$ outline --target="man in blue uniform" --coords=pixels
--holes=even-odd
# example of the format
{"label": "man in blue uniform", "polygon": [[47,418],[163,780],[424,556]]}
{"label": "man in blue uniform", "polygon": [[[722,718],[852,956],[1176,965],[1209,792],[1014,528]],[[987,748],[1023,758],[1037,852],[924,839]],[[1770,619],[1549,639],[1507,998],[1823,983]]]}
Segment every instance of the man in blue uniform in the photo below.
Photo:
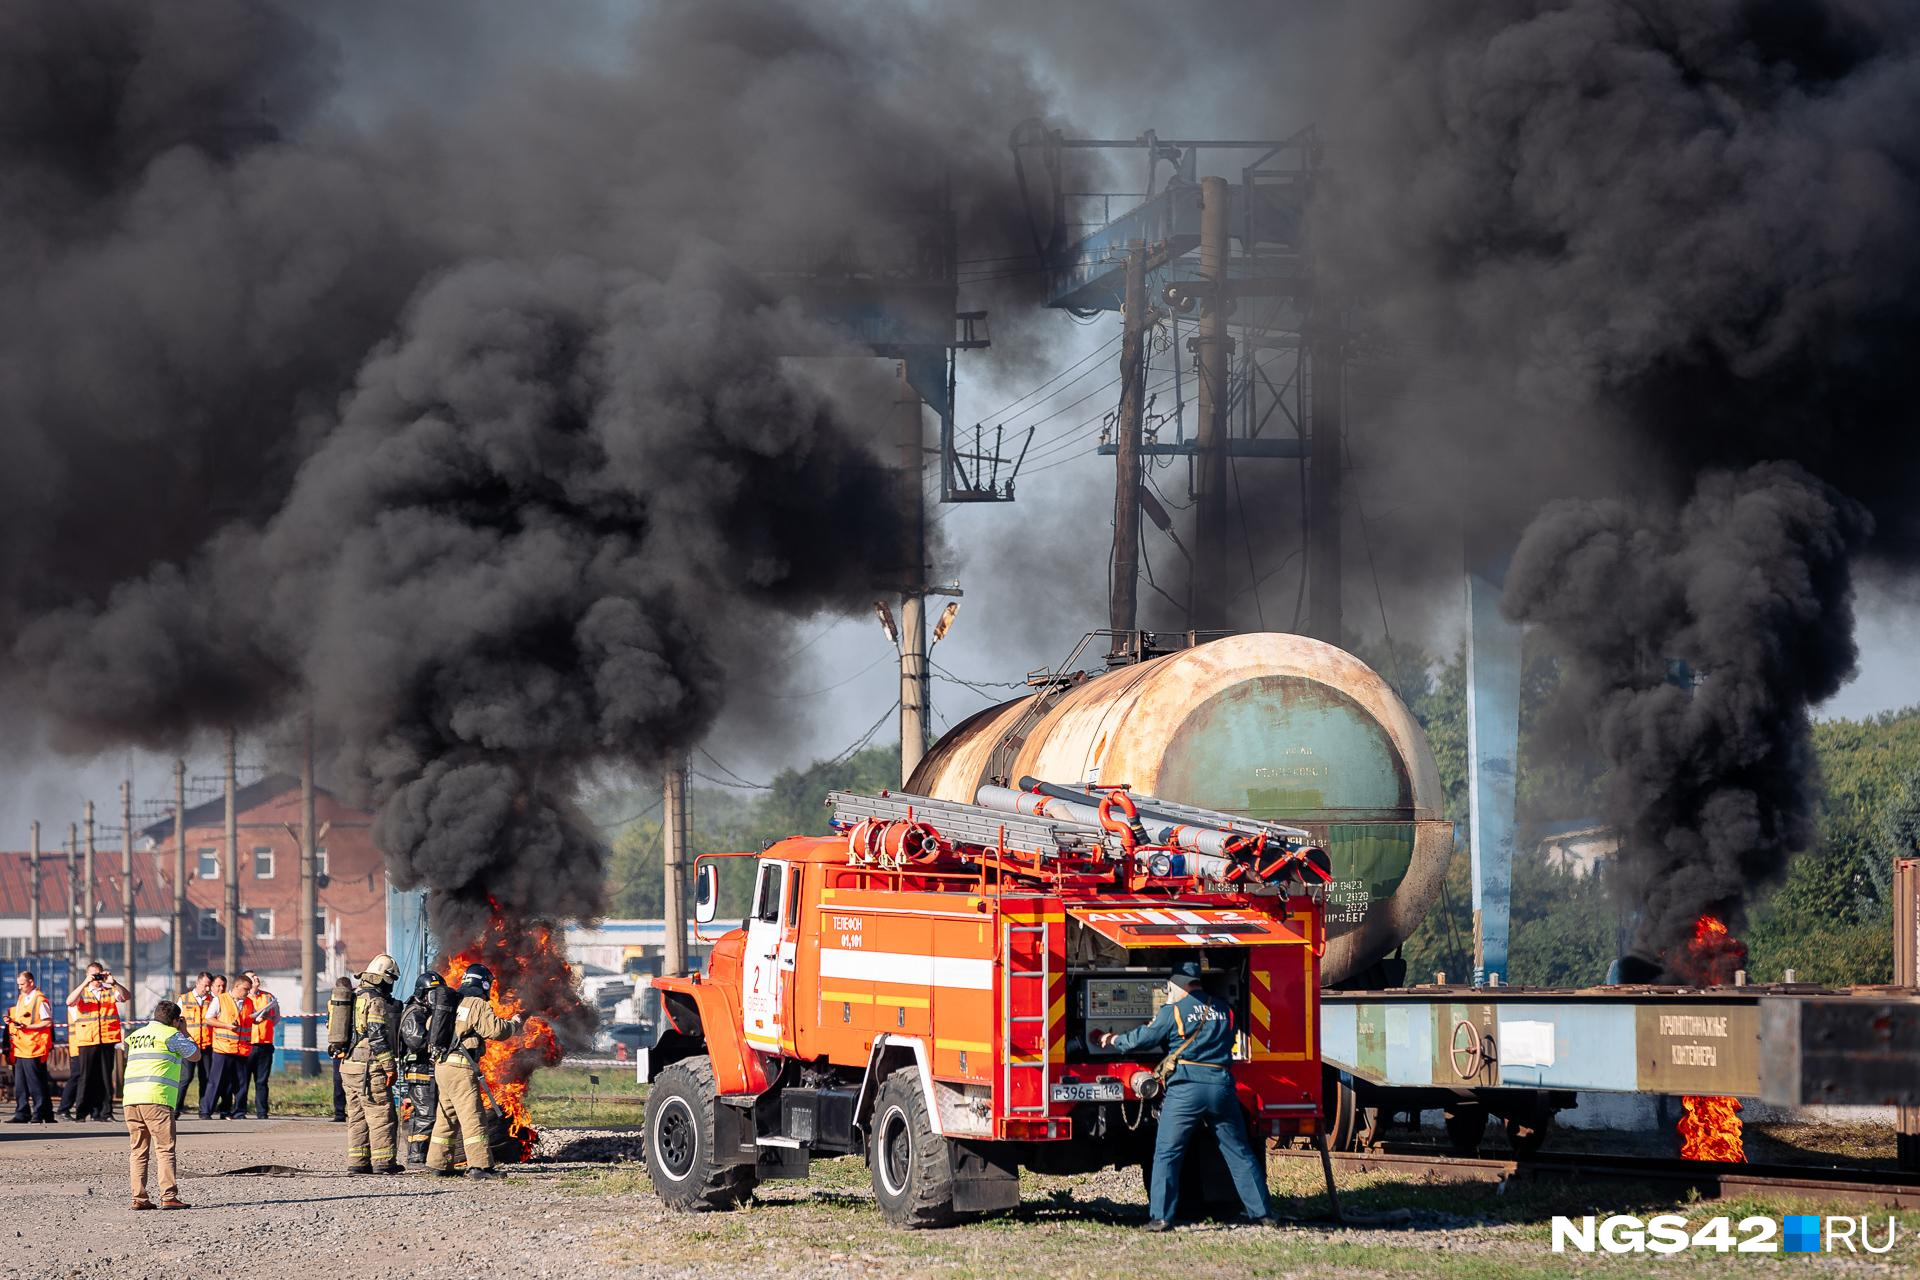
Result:
{"label": "man in blue uniform", "polygon": [[1118,1036],[1096,1031],[1094,1045],[1129,1053],[1139,1051],[1171,1053],[1177,1065],[1169,1077],[1160,1113],[1151,1179],[1149,1232],[1169,1230],[1177,1209],[1180,1178],[1188,1137],[1196,1127],[1211,1129],[1250,1220],[1273,1226],[1260,1160],[1249,1143],[1230,1069],[1235,1033],[1232,1009],[1202,989],[1199,962],[1181,961],[1171,978],[1168,999],[1150,1023]]}

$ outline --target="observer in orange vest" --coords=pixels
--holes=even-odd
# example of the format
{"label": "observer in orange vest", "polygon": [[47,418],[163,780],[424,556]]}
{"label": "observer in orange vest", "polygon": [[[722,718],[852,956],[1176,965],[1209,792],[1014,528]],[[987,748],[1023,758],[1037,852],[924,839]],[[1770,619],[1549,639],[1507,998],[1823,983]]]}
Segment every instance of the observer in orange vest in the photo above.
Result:
{"label": "observer in orange vest", "polygon": [[198,1113],[201,1119],[210,1119],[217,1113],[232,1120],[252,1048],[253,1003],[251,982],[244,976],[234,978],[231,991],[216,996],[206,1011],[206,1022],[212,1029],[213,1062],[208,1084],[203,1091]]}
{"label": "observer in orange vest", "polygon": [[104,964],[97,960],[88,964],[86,978],[68,999],[68,1042],[75,1055],[72,1068],[79,1082],[73,1106],[76,1119],[112,1121],[113,1082],[119,1044],[123,1037],[120,1005],[131,998],[128,989],[116,982]]}
{"label": "observer in orange vest", "polygon": [[34,974],[24,969],[17,974],[18,1000],[7,1012],[9,1040],[14,1063],[14,1091],[17,1104],[15,1113],[7,1123],[52,1123],[53,1117],[48,1058],[52,1048],[53,1018],[50,1002],[38,988]]}
{"label": "observer in orange vest", "polygon": [[125,1083],[125,1112],[130,1141],[130,1179],[133,1210],[156,1208],[146,1194],[150,1157],[161,1198],[158,1209],[177,1210],[189,1207],[179,1199],[175,1160],[176,1112],[185,1064],[199,1056],[199,1048],[180,1030],[181,1014],[178,1005],[164,999],[156,1005],[152,1021],[134,1031],[127,1039],[128,1055]]}
{"label": "observer in orange vest", "polygon": [[269,1081],[275,1058],[275,1040],[280,1013],[277,998],[267,991],[262,981],[254,971],[248,970],[244,976],[254,990],[251,999],[252,1018],[251,1051],[241,1078],[233,1111],[234,1118],[245,1118],[248,1108],[250,1086],[256,1105],[257,1118],[267,1119],[269,1110]]}
{"label": "observer in orange vest", "polygon": [[189,1066],[184,1076],[176,1113],[185,1107],[188,1082],[198,1079],[201,1100],[208,1094],[212,1028],[204,1019],[214,1000],[214,975],[203,970],[198,976],[194,987],[175,999],[182,1012],[181,1032],[191,1038],[201,1051],[200,1057]]}

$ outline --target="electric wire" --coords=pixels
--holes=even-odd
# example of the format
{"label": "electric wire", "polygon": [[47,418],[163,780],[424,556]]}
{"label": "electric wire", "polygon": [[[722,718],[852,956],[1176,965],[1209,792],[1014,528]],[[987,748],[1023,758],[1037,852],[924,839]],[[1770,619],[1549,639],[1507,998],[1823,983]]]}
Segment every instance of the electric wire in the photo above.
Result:
{"label": "electric wire", "polygon": [[840,763],[867,746],[875,734],[900,707],[900,701],[896,698],[884,713],[861,736],[835,756],[823,763],[829,766]]}
{"label": "electric wire", "polygon": [[705,747],[696,748],[700,755],[739,785],[751,789],[765,790],[770,789],[770,784],[753,782],[745,778],[712,755]]}
{"label": "electric wire", "polygon": [[799,693],[776,693],[765,695],[771,698],[786,700],[795,700],[813,697],[839,689],[863,676],[896,655],[883,653],[865,667],[842,680],[834,684],[810,691]]}

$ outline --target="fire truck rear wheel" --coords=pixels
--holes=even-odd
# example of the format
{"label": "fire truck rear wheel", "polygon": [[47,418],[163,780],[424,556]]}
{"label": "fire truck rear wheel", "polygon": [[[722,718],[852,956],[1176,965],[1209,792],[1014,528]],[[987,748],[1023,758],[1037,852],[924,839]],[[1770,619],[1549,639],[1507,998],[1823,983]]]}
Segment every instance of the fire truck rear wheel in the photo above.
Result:
{"label": "fire truck rear wheel", "polygon": [[874,1106],[868,1157],[874,1193],[883,1217],[893,1224],[911,1227],[936,1227],[955,1223],[953,1174],[946,1139],[934,1132],[918,1072],[910,1067],[893,1072],[882,1084]]}
{"label": "fire truck rear wheel", "polygon": [[686,1211],[735,1208],[749,1199],[758,1179],[752,1166],[717,1166],[714,1159],[717,1094],[709,1058],[701,1056],[681,1060],[661,1071],[648,1096],[644,1117],[645,1151],[649,1178],[667,1206]]}

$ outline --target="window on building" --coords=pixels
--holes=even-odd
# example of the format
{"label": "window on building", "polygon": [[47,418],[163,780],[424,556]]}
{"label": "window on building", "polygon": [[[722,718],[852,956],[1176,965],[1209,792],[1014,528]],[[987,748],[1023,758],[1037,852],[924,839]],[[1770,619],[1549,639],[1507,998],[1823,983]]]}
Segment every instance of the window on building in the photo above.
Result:
{"label": "window on building", "polygon": [[317,876],[323,876],[327,874],[327,846],[321,845],[313,851],[313,873]]}
{"label": "window on building", "polygon": [[257,939],[269,939],[274,937],[274,913],[272,909],[256,907],[252,909],[251,914],[253,922],[253,936]]}
{"label": "window on building", "polygon": [[252,849],[254,873],[256,879],[274,879],[274,849],[270,846],[256,846]]}
{"label": "window on building", "polygon": [[196,878],[203,880],[214,880],[219,878],[219,865],[218,850],[210,847],[197,848],[197,861]]}
{"label": "window on building", "polygon": [[327,924],[325,910],[316,913],[314,920],[314,928],[316,936],[324,938],[326,934]]}
{"label": "window on building", "polygon": [[218,921],[212,912],[202,912],[198,919],[198,936],[204,940],[212,940],[219,936]]}

